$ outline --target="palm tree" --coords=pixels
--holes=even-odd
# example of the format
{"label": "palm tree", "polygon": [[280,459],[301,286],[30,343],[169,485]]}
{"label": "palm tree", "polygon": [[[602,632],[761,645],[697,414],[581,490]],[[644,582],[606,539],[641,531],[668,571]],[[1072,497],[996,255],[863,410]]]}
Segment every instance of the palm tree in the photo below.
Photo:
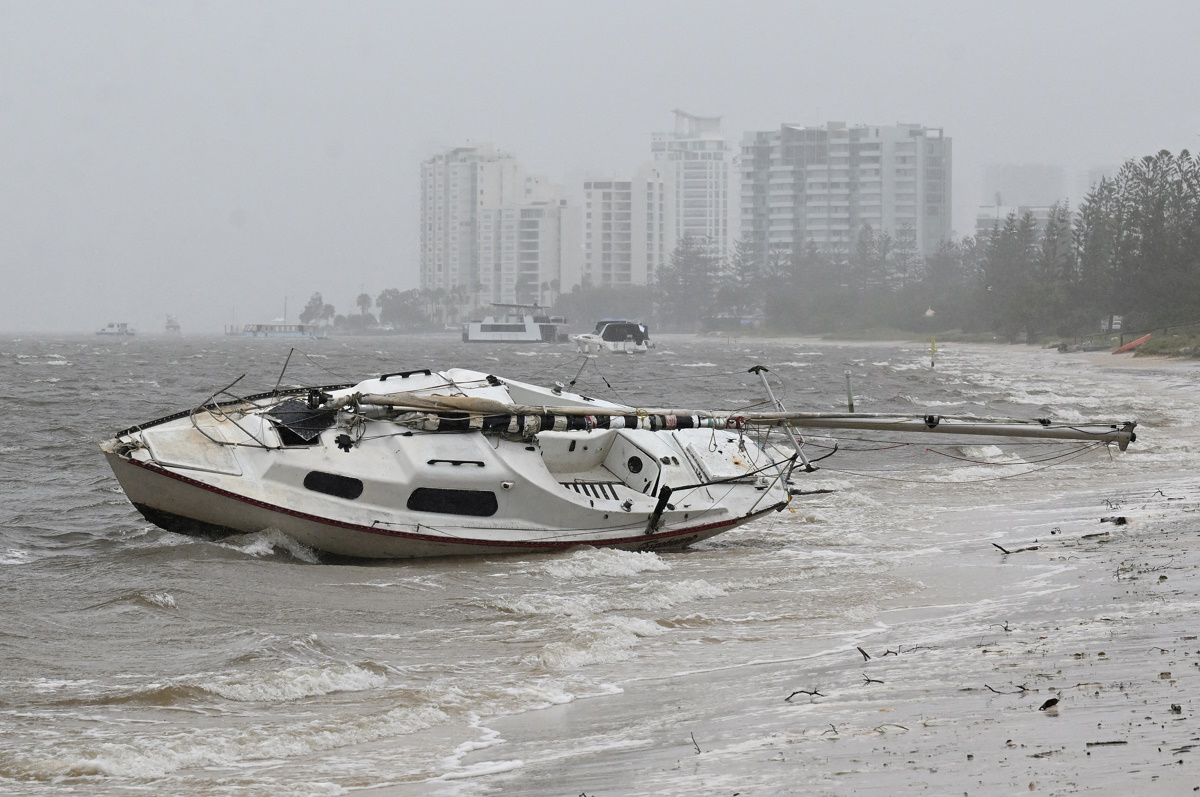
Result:
{"label": "palm tree", "polygon": [[360,307],[362,315],[366,315],[372,304],[372,297],[366,293],[361,293],[356,300],[356,304]]}

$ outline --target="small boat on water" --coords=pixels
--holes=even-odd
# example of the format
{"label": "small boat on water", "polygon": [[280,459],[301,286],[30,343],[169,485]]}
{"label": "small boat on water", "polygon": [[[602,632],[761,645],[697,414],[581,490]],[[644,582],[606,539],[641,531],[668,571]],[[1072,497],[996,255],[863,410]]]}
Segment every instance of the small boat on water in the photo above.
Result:
{"label": "small boat on water", "polygon": [[592,333],[574,335],[570,336],[570,341],[575,343],[581,353],[588,354],[598,354],[603,352],[622,353],[644,353],[653,347],[646,325],[639,322],[625,319],[604,319],[598,322]]}
{"label": "small boat on water", "polygon": [[136,331],[125,322],[118,322],[114,323],[110,322],[104,327],[97,331],[95,334],[105,336],[132,336],[136,335]]}
{"label": "small boat on water", "polygon": [[539,305],[507,304],[493,304],[492,307],[501,309],[502,313],[487,315],[482,320],[465,322],[462,326],[462,341],[467,342],[519,343],[551,343],[566,342],[567,336],[559,331],[559,327],[567,322],[564,317],[544,315]]}
{"label": "small boat on water", "polygon": [[226,326],[226,335],[259,338],[287,338],[328,339],[329,335],[327,330],[322,326],[314,324],[296,324],[273,323],[269,324],[245,324],[239,332],[236,326]]}
{"label": "small boat on water", "polygon": [[175,336],[181,335],[181,327],[175,316],[168,314],[165,326],[165,334]]}
{"label": "small boat on water", "polygon": [[[645,551],[679,549],[785,508],[791,499],[790,477],[813,469],[792,426],[1036,437],[1129,445],[1135,425],[1000,421],[924,416],[636,408],[470,370],[453,368],[383,374],[354,384],[285,389],[239,398],[230,393],[237,381],[190,409],[120,431],[100,446],[131,503],[152,523],[175,532],[215,536],[274,528],[316,550],[349,557],[388,558],[551,551],[585,545]],[[786,444],[771,443],[767,435],[773,429],[786,430]]]}

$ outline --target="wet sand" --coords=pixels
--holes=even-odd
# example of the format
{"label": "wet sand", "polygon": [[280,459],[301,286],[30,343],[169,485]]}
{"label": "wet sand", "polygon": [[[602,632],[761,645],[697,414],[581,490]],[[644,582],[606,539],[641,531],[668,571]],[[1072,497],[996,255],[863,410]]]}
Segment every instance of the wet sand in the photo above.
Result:
{"label": "wet sand", "polygon": [[[1195,481],[1160,492],[1150,484],[1124,488],[1125,502],[1109,516],[1128,518],[1124,525],[1076,516],[1073,508],[1017,507],[984,523],[966,516],[943,518],[943,523],[972,523],[974,531],[955,546],[903,566],[921,591],[888,603],[858,631],[821,641],[820,651],[793,659],[759,662],[715,672],[679,673],[623,685],[625,693],[487,722],[499,735],[495,745],[464,760],[479,773],[507,765],[509,772],[478,780],[470,793],[626,795],[643,794],[998,794],[1003,793],[1182,794],[1200,790],[1200,518]],[[586,738],[590,728],[597,744],[591,749],[556,747],[558,737]],[[1040,527],[1038,537],[993,535],[1015,519],[1022,531]],[[646,704],[676,707],[664,716],[646,716]],[[990,541],[1011,550],[1038,547],[1003,555]]]}
{"label": "wet sand", "polygon": [[[930,508],[931,538],[947,541],[897,563],[892,575],[912,582],[911,593],[881,601],[856,627],[820,637],[796,627],[795,655],[707,671],[673,672],[619,683],[622,693],[480,722],[486,744],[462,757],[461,780],[419,784],[387,794],[625,795],[1060,794],[1189,794],[1200,790],[1200,480],[1182,472],[1175,478],[1114,485],[1104,493],[1070,491],[996,506],[985,512]],[[1197,370],[1195,361],[1047,351],[1047,357],[1086,358],[1095,368]]]}

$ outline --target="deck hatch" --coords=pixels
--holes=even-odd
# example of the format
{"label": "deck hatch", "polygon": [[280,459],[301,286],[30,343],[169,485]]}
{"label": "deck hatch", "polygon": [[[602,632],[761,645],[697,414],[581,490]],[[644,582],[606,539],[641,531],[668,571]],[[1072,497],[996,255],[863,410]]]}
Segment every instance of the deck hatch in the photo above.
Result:
{"label": "deck hatch", "polygon": [[282,441],[285,446],[310,445],[314,443],[322,431],[333,426],[336,420],[336,411],[322,408],[311,409],[306,401],[292,398],[282,402],[274,407],[266,414],[273,421]]}

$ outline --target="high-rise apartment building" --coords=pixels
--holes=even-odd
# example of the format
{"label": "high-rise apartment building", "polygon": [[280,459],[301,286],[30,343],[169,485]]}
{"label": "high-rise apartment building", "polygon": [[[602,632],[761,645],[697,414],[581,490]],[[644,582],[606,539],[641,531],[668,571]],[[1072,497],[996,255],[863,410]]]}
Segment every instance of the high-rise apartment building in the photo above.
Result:
{"label": "high-rise apartment building", "polygon": [[645,285],[653,282],[656,271],[668,262],[675,243],[675,184],[668,164],[657,162],[643,166],[631,177],[594,179],[584,181],[582,281],[593,286]]}
{"label": "high-rise apartment building", "polygon": [[721,133],[721,117],[706,117],[675,110],[675,131],[652,134],[651,150],[655,161],[668,163],[672,168],[668,178],[674,182],[675,198],[673,237],[677,240],[686,235],[711,244],[718,252],[727,252],[738,233],[736,224],[738,198],[733,148]]}
{"label": "high-rise apartment building", "polygon": [[831,122],[822,127],[782,125],[779,130],[744,133],[741,156],[741,237],[752,245],[759,263],[766,264],[772,250],[798,252],[810,241],[823,248],[850,250],[863,224],[896,237],[911,236],[911,243],[923,254],[931,254],[942,240],[951,238],[951,139],[940,129],[911,124],[872,126]]}
{"label": "high-rise apartment building", "polygon": [[421,241],[420,288],[464,291],[474,305],[544,302],[549,285],[564,291],[578,282],[578,211],[563,198],[561,188],[548,183],[544,178],[529,175],[515,158],[486,144],[451,149],[421,163]]}

